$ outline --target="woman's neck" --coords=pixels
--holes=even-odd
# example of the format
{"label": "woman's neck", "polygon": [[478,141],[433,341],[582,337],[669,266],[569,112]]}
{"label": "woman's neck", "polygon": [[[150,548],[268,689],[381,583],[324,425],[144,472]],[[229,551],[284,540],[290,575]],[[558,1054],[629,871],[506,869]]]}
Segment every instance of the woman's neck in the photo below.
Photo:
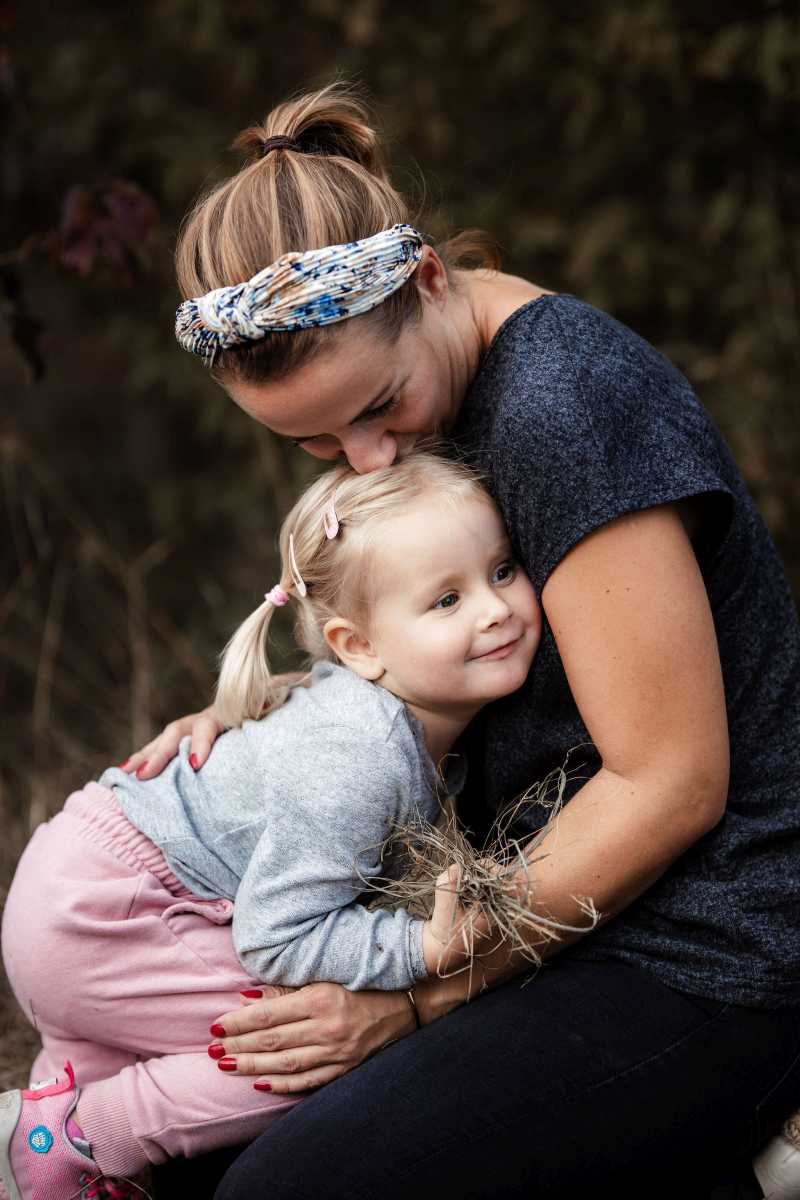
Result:
{"label": "woman's neck", "polygon": [[496,333],[507,318],[520,307],[544,295],[553,293],[521,278],[500,272],[478,269],[470,271],[456,271],[456,294],[463,296],[469,307],[470,321],[476,332],[480,358],[487,351]]}

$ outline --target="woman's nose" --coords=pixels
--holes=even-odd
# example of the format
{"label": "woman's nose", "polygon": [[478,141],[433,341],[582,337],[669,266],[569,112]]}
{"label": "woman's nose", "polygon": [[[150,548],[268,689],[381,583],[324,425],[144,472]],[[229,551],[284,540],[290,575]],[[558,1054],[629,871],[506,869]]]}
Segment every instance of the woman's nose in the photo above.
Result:
{"label": "woman's nose", "polygon": [[397,442],[393,435],[386,433],[374,434],[362,429],[354,429],[346,435],[340,438],[342,449],[349,463],[357,473],[364,474],[393,464],[397,456]]}

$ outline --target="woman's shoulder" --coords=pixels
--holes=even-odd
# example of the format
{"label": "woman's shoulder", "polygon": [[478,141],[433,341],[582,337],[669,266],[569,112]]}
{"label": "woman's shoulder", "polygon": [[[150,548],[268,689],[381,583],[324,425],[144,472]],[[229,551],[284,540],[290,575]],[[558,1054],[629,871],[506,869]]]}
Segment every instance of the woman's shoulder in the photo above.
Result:
{"label": "woman's shoulder", "polygon": [[[538,379],[588,373],[596,376],[610,370],[619,384],[642,371],[670,376],[675,385],[688,389],[688,383],[671,362],[643,337],[614,316],[571,294],[537,289],[535,294],[510,309],[498,323],[481,365],[479,379],[511,369]],[[499,306],[496,311],[499,316],[503,310]]]}
{"label": "woman's shoulder", "polygon": [[645,430],[648,438],[680,429],[694,429],[694,436],[706,437],[709,419],[685,376],[657,349],[615,317],[569,294],[545,293],[515,310],[497,331],[467,397],[459,427],[467,440],[523,437],[519,452],[529,440],[565,447],[574,437],[617,438],[634,429]]}

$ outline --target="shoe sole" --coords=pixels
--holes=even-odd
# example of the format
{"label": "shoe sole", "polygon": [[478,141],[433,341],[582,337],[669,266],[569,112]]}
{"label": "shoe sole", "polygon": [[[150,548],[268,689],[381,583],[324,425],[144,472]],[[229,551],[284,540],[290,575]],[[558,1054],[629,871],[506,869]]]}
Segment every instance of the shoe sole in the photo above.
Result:
{"label": "shoe sole", "polygon": [[0,1181],[0,1200],[22,1200],[11,1166],[9,1153],[11,1140],[18,1123],[22,1107],[22,1091],[17,1090],[0,1094]]}

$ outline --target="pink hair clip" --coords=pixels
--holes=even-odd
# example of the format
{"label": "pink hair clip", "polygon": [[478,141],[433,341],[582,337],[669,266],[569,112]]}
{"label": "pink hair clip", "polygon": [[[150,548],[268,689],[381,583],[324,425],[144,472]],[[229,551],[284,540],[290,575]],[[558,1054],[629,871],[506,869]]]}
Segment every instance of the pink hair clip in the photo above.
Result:
{"label": "pink hair clip", "polygon": [[307,593],[307,587],[300,573],[295,556],[293,533],[289,535],[289,561],[290,569],[294,583],[298,593],[301,597],[305,597]]}
{"label": "pink hair clip", "polygon": [[323,515],[323,526],[327,539],[331,540],[337,537],[340,528],[338,519],[335,508],[335,497],[332,498]]}
{"label": "pink hair clip", "polygon": [[276,585],[267,593],[265,593],[264,600],[277,607],[283,606],[287,604],[290,598],[287,593],[280,585]]}

